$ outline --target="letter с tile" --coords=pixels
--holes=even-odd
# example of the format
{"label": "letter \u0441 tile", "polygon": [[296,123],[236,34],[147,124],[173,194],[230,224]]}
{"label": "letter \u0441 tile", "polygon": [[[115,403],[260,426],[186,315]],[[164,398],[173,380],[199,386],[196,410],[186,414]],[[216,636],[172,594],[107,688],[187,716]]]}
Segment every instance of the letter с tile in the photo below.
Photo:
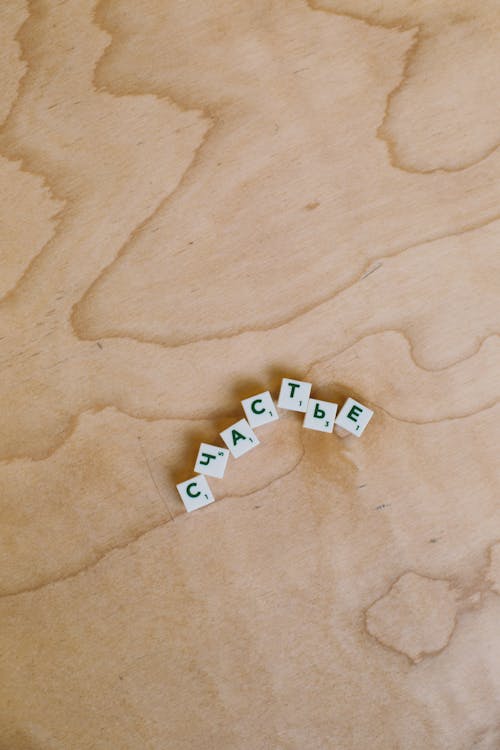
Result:
{"label": "letter \u0441 tile", "polygon": [[215,499],[204,475],[194,477],[176,485],[177,489],[187,511],[190,512],[212,503]]}
{"label": "letter \u0441 tile", "polygon": [[241,402],[248,422],[252,428],[260,426],[276,420],[280,417],[279,416],[272,398],[270,392],[267,391],[245,399]]}

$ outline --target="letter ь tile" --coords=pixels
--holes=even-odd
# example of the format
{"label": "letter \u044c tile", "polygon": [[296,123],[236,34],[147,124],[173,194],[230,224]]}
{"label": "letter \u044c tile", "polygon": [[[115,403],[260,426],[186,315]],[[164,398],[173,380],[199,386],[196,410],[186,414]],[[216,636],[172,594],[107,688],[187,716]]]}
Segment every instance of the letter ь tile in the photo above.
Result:
{"label": "letter \u044c tile", "polygon": [[309,401],[303,424],[304,428],[330,433],[334,432],[333,431],[338,404],[334,403],[310,398]]}

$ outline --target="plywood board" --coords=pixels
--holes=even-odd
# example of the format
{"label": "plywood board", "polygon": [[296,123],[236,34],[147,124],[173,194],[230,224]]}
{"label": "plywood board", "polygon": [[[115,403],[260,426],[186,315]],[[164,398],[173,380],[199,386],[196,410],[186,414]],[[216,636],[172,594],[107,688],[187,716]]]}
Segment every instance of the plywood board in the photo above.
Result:
{"label": "plywood board", "polygon": [[[497,2],[335,0],[256,2],[132,0],[10,0],[0,8],[1,64],[0,113],[0,400],[0,750],[497,750],[500,745],[500,506],[498,501],[500,160],[500,16]],[[341,403],[350,394],[376,413],[361,439],[303,430],[300,415],[290,412],[258,430],[259,448],[230,463],[224,479],[210,481],[217,502],[187,515],[174,486],[191,475],[198,448],[242,416],[239,400],[268,388],[276,398],[282,376],[311,381],[315,398]]]}

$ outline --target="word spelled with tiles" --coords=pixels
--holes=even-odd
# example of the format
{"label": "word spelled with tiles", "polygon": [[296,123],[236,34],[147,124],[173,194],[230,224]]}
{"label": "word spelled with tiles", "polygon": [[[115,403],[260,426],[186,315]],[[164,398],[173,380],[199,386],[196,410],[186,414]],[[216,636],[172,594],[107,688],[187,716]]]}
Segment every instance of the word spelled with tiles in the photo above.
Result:
{"label": "word spelled with tiles", "polygon": [[[245,417],[220,433],[221,437],[227,448],[204,443],[200,446],[194,469],[198,475],[177,485],[177,489],[187,511],[193,511],[215,501],[206,477],[223,478],[230,453],[233,457],[238,458],[259,445],[259,440],[252,429],[279,419],[279,415],[270,393],[267,391],[245,399],[241,402]],[[348,398],[337,416],[338,404],[309,397],[313,385],[306,382],[283,378],[278,400],[278,408],[304,413],[303,427],[322,432],[332,433],[335,425],[358,437],[362,434],[373,415],[373,411],[352,398]]]}

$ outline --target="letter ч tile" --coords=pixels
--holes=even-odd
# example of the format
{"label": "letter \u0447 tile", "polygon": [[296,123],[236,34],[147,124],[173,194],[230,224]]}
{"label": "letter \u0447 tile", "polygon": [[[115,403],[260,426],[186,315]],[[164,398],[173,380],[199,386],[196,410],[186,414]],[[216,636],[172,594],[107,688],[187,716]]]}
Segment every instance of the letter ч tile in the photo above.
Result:
{"label": "letter \u0447 tile", "polygon": [[279,416],[272,398],[270,392],[267,391],[243,400],[241,402],[248,422],[252,428],[260,426],[273,421],[277,420]]}
{"label": "letter \u0447 tile", "polygon": [[259,444],[259,441],[246,419],[242,419],[220,433],[221,437],[233,456],[237,458],[241,456]]}
{"label": "letter \u0447 tile", "polygon": [[309,399],[308,405],[303,424],[305,428],[329,433],[333,433],[334,423],[338,405],[335,403],[314,399]]}
{"label": "letter \u0447 tile", "polygon": [[348,398],[337,416],[335,424],[353,434],[357,436],[361,436],[367,425],[374,413],[372,410],[351,398]]}
{"label": "letter \u0447 tile", "polygon": [[302,381],[283,378],[279,395],[278,406],[281,408],[306,413],[307,407],[312,385],[313,384]]}
{"label": "letter \u0447 tile", "polygon": [[215,499],[212,493],[205,476],[201,475],[192,478],[176,485],[177,489],[187,511],[190,512],[212,503]]}
{"label": "letter \u0447 tile", "polygon": [[218,478],[223,478],[229,456],[229,451],[225,448],[204,443],[201,443],[194,469],[198,473]]}

